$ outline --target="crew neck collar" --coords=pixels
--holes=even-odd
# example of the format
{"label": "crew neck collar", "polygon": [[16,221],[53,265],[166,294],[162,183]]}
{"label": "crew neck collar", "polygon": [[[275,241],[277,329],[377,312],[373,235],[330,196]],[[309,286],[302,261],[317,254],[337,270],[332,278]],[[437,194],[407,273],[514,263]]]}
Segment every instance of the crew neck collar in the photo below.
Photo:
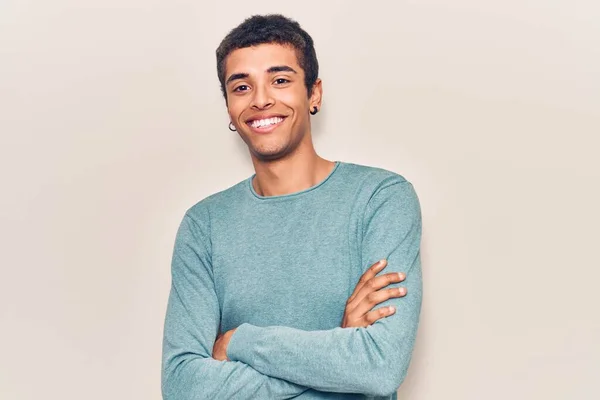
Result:
{"label": "crew neck collar", "polygon": [[249,191],[253,198],[260,201],[271,201],[289,199],[299,197],[305,194],[313,191],[325,185],[335,173],[339,168],[341,161],[334,161],[335,164],[332,170],[322,181],[313,186],[303,190],[292,193],[285,194],[281,195],[267,196],[262,196],[257,193],[252,185],[252,181],[256,174],[253,175],[246,179],[246,185]]}

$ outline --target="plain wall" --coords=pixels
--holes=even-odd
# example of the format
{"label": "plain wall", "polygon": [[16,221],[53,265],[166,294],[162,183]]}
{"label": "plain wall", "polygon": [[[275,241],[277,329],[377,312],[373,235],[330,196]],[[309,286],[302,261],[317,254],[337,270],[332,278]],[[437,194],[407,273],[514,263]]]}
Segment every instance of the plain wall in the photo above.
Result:
{"label": "plain wall", "polygon": [[425,290],[421,323],[409,375],[399,391],[401,400],[600,399],[599,255],[600,193],[600,4],[596,1],[386,1],[218,2],[149,0],[5,1],[0,2],[0,343],[0,399],[159,399],[162,330],[170,281],[170,259],[176,230],[185,210],[199,200],[243,180],[254,172],[245,143],[227,128],[228,118],[217,80],[214,51],[225,34],[249,15],[276,12],[295,18],[314,38],[324,90],[323,111],[312,118],[316,151],[325,158],[382,167],[400,173],[413,183],[421,201],[424,228],[422,248]]}

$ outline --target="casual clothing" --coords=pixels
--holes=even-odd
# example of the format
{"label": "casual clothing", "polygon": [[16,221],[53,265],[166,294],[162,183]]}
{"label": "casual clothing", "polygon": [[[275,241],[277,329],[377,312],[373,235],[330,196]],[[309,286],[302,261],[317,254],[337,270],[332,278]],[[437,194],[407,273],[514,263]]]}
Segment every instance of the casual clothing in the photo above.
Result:
{"label": "casual clothing", "polygon": [[[398,174],[379,168],[338,161],[331,172],[321,183],[302,191],[278,196],[259,196],[252,187],[252,176],[221,192],[208,196],[187,211],[177,233],[172,262],[172,282],[164,328],[162,379],[163,397],[168,400],[210,399],[397,399],[396,391],[406,375],[418,326],[422,295],[420,250],[421,230],[421,212],[418,198],[411,183]],[[341,328],[345,305],[363,273],[374,263],[385,258],[389,264],[379,273],[406,272],[406,280],[386,287],[407,287],[407,296],[381,302],[375,308],[394,304],[396,312],[367,327]],[[210,357],[217,334],[237,327],[227,348],[228,361],[218,361]]]}

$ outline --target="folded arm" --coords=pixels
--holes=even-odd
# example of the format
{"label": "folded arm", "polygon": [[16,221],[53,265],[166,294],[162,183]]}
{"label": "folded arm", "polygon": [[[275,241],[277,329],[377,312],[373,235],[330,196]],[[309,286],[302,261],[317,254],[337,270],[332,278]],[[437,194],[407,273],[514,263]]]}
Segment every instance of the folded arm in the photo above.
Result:
{"label": "folded arm", "polygon": [[210,257],[210,241],[208,232],[209,226],[201,222],[196,222],[186,214],[177,233],[172,264],[172,281],[164,327],[162,369],[162,391],[164,400],[237,399],[254,399],[258,398],[281,399],[294,398],[310,388],[262,374],[250,366],[240,361],[217,361],[211,357],[213,346],[218,332],[220,320],[220,311],[214,286]]}
{"label": "folded arm", "polygon": [[[308,331],[282,326],[259,327],[246,323],[239,326],[231,338],[227,350],[228,359],[245,362],[261,373],[324,391],[354,393],[376,396],[387,396],[395,392],[403,381],[409,365],[419,320],[422,295],[421,265],[420,258],[421,218],[420,205],[411,183],[397,177],[383,183],[369,201],[363,221],[362,256],[361,262],[364,270],[379,259],[387,258],[386,272],[405,272],[406,278],[401,285],[407,288],[407,295],[402,298],[394,298],[384,301],[380,306],[392,305],[396,307],[396,313],[363,328],[339,328],[317,331]],[[401,286],[393,283],[392,287]]]}

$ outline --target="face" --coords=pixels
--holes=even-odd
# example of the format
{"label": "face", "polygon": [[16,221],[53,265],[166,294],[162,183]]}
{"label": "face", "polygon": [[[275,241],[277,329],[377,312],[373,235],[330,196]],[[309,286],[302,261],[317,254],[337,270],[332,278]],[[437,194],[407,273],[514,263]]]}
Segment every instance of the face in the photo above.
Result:
{"label": "face", "polygon": [[252,47],[237,49],[228,55],[225,65],[226,90],[228,114],[238,133],[248,146],[252,156],[260,160],[267,161],[282,158],[292,153],[307,141],[311,141],[310,130],[310,111],[315,106],[320,109],[321,103],[321,81],[317,79],[310,99],[304,81],[304,72],[298,63],[295,50],[291,47],[277,44],[262,44]]}

